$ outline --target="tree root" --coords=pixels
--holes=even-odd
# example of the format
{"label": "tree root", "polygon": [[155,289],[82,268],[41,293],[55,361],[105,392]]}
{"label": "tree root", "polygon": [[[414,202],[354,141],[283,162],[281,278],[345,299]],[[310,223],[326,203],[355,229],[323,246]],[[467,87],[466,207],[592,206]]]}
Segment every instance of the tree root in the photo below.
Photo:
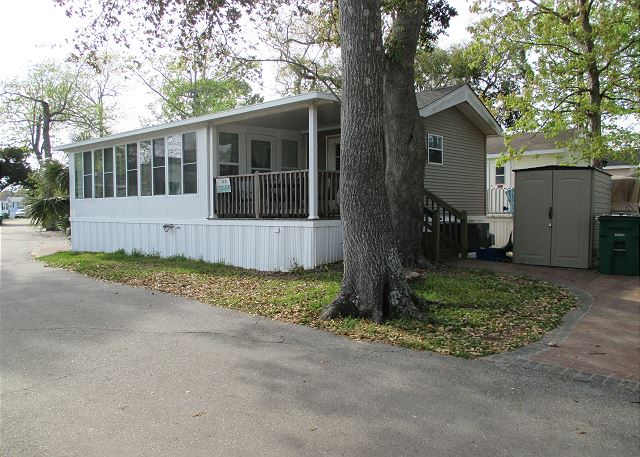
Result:
{"label": "tree root", "polygon": [[335,299],[322,312],[320,319],[329,320],[340,317],[352,317],[368,319],[376,323],[381,323],[390,318],[408,318],[427,323],[439,323],[428,309],[428,303],[413,293],[406,285],[406,283],[392,287],[386,287],[381,297],[382,303],[371,306],[361,306],[361,301],[357,295],[351,292],[347,292],[343,289]]}

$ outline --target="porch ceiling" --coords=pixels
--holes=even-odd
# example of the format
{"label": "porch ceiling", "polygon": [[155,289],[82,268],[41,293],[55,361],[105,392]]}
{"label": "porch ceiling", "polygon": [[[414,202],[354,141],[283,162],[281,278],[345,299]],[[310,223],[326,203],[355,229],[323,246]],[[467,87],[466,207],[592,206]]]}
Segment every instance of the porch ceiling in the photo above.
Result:
{"label": "porch ceiling", "polygon": [[[243,125],[253,127],[302,131],[307,131],[309,126],[308,115],[308,106],[304,106],[292,107],[290,109],[272,113],[266,113],[259,116],[255,115],[249,118],[234,121],[230,118],[228,122],[238,125]],[[329,103],[320,104],[317,106],[318,120],[318,128],[340,125],[340,104],[331,102]]]}

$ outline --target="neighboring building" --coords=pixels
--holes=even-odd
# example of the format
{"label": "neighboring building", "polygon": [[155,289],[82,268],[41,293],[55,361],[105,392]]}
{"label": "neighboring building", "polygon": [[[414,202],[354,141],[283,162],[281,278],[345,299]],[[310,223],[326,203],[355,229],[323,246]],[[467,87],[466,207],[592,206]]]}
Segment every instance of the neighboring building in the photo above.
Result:
{"label": "neighboring building", "polygon": [[[522,134],[513,139],[511,145],[516,150],[524,149],[524,152],[520,158],[508,161],[498,166],[497,161],[507,150],[503,137],[492,137],[487,139],[487,181],[490,187],[513,187],[515,170],[554,165],[565,165],[586,166],[591,165],[584,160],[578,160],[573,153],[560,145],[576,135],[577,130],[567,130],[552,138],[545,138],[542,133],[532,134]],[[640,156],[635,164],[631,164],[618,161],[606,161],[603,170],[613,176],[631,176],[638,173],[640,166]]]}
{"label": "neighboring building", "polygon": [[11,218],[15,218],[16,210],[24,208],[24,202],[25,198],[21,196],[7,196],[0,199],[0,204],[1,210],[4,216]]}
{"label": "neighboring building", "polygon": [[[342,228],[339,216],[340,106],[333,94],[310,93],[63,146],[70,159],[72,250],[95,251],[135,250],[167,256],[178,255],[262,270],[287,270],[296,265],[310,268],[342,259]],[[424,119],[428,141],[425,186],[460,212],[465,211],[470,221],[485,221],[485,148],[487,136],[501,134],[500,127],[468,85],[460,85],[418,95],[420,114]]]}
{"label": "neighboring building", "polygon": [[[490,231],[496,235],[496,245],[501,246],[506,244],[513,229],[512,214],[516,189],[514,188],[515,176],[514,170],[518,170],[548,166],[563,165],[588,166],[587,161],[580,160],[570,151],[561,145],[577,134],[578,130],[567,130],[552,138],[547,138],[541,133],[519,135],[512,140],[511,146],[517,150],[524,150],[522,156],[517,159],[509,160],[499,166],[497,162],[507,150],[503,137],[492,137],[487,140],[487,160],[486,177],[488,185],[486,193],[487,207],[487,216],[490,223]],[[614,177],[632,176],[638,173],[640,162],[640,157],[636,164],[631,164],[615,161],[606,161],[603,170]]]}

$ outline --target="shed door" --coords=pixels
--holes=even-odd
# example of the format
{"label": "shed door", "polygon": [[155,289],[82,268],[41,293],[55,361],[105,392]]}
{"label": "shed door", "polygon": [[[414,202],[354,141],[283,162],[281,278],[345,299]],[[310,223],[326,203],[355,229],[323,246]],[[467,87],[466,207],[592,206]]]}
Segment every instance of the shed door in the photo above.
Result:
{"label": "shed door", "polygon": [[515,210],[514,225],[514,262],[536,265],[549,265],[551,254],[551,229],[549,216],[552,203],[553,174],[549,169],[539,171],[531,171],[516,174]]}
{"label": "shed door", "polygon": [[590,238],[591,174],[590,170],[553,170],[553,207],[552,230],[551,257],[550,265],[554,266],[578,268],[589,268]]}

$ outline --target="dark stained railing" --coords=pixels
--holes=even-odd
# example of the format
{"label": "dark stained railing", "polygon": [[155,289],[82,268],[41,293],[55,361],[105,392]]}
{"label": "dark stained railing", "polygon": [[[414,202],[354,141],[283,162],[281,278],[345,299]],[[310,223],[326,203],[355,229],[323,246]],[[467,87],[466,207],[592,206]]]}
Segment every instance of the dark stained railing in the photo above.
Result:
{"label": "dark stained railing", "polygon": [[[306,218],[309,214],[309,203],[308,188],[309,170],[293,170],[289,171],[257,173],[222,177],[229,179],[230,187],[230,192],[215,192],[216,213],[218,217],[235,218]],[[339,173],[334,171],[318,171],[318,216],[322,218],[339,217]]]}
{"label": "dark stained railing", "polygon": [[425,189],[424,196],[424,237],[425,251],[436,261],[440,261],[440,250],[443,243],[455,249],[463,259],[467,257],[468,246],[467,215],[465,211],[459,211],[431,192]]}

